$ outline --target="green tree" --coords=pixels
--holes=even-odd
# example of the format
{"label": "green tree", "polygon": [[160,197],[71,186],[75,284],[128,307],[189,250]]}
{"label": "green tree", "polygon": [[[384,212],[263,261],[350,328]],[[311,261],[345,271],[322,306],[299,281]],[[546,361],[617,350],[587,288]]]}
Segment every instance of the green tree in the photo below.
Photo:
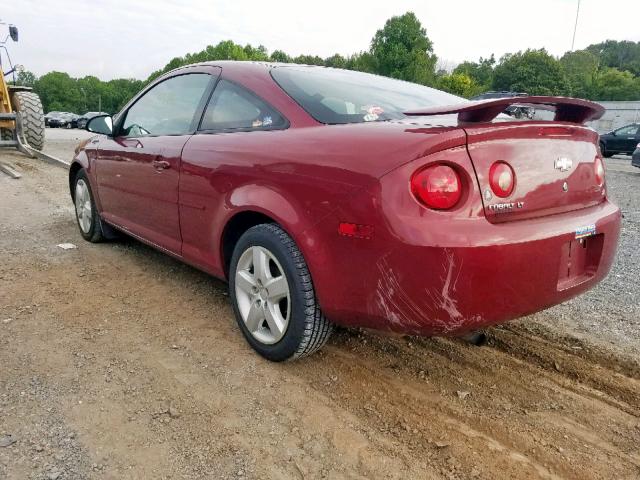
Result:
{"label": "green tree", "polygon": [[427,85],[433,84],[435,80],[435,66],[437,58],[433,53],[433,46],[421,24],[413,12],[409,12],[401,16],[393,17],[387,21],[382,29],[378,30],[372,40],[370,51],[375,72],[387,76]]}
{"label": "green tree", "polygon": [[577,50],[579,51],[568,52],[559,60],[566,75],[569,86],[570,95],[581,98],[591,98],[592,92],[594,81],[598,72],[599,62],[598,57],[589,51],[585,50]]}
{"label": "green tree", "polygon": [[366,72],[371,73],[375,72],[373,56],[368,52],[361,52],[352,55],[348,57],[344,68],[351,70]]}
{"label": "green tree", "polygon": [[299,55],[292,60],[293,62],[298,64],[313,65],[324,66],[324,61],[321,57],[317,56],[309,55]]}
{"label": "green tree", "polygon": [[346,68],[348,59],[337,53],[332,56],[327,58],[324,60],[324,64],[329,67],[338,68]]}
{"label": "green tree", "polygon": [[35,74],[29,71],[23,70],[17,74],[16,79],[16,84],[21,86],[34,87],[37,78]]}
{"label": "green tree", "polygon": [[640,100],[640,77],[635,77],[632,73],[612,68],[608,68],[598,73],[595,79],[593,87],[593,99],[600,100],[618,101],[625,100]]}
{"label": "green tree", "polygon": [[565,74],[559,61],[548,53],[544,48],[539,50],[529,50],[503,56],[495,68],[492,85],[494,89],[523,92],[533,95],[561,95],[569,93],[570,88]]}
{"label": "green tree", "polygon": [[292,62],[292,58],[282,50],[276,50],[271,54],[270,59],[273,62],[290,63]]}
{"label": "green tree", "polygon": [[626,70],[640,77],[640,42],[607,40],[606,41],[588,46],[587,50],[599,58],[601,66],[615,68],[622,71]]}
{"label": "green tree", "polygon": [[82,104],[82,94],[78,88],[75,79],[71,78],[67,73],[59,72],[49,72],[38,79],[34,85],[34,89],[39,95],[42,101],[45,112],[53,110],[62,111],[70,111],[72,112],[79,111]]}
{"label": "green tree", "polygon": [[471,77],[464,73],[452,73],[450,74],[445,74],[438,77],[437,88],[448,92],[457,95],[468,98],[478,93],[479,87]]}
{"label": "green tree", "polygon": [[493,77],[493,70],[496,62],[493,54],[488,58],[480,58],[478,62],[473,62],[467,61],[460,64],[453,70],[453,74],[462,74],[466,75],[478,86],[479,90],[487,90],[491,88]]}

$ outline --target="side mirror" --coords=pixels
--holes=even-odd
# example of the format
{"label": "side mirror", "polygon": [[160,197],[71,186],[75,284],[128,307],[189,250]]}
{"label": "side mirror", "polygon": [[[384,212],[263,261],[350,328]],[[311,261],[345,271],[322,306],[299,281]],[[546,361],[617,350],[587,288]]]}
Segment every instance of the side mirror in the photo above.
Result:
{"label": "side mirror", "polygon": [[85,128],[89,132],[111,136],[113,133],[113,121],[111,115],[101,115],[92,118],[88,121]]}
{"label": "side mirror", "polygon": [[9,32],[11,39],[15,42],[17,42],[19,37],[18,32],[18,28],[15,26],[11,25],[10,27],[9,25]]}

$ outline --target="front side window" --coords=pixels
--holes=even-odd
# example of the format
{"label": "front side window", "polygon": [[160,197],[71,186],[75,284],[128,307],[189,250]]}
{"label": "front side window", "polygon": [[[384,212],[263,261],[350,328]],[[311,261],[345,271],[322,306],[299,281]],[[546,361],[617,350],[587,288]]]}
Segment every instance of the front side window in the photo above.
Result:
{"label": "front side window", "polygon": [[195,114],[211,78],[209,74],[187,74],[168,79],[158,84],[141,97],[127,112],[121,131],[122,136],[133,137],[171,135],[183,135],[191,132]]}
{"label": "front side window", "polygon": [[425,86],[366,73],[321,67],[298,66],[290,67],[285,66],[272,69],[271,74],[280,87],[314,118],[320,122],[330,124],[354,123],[405,118],[404,111],[425,107],[463,103],[468,100]]}
{"label": "front side window", "polygon": [[252,93],[237,84],[224,80],[220,80],[205,111],[200,129],[205,130],[262,130],[286,127],[287,122],[283,116],[272,107]]}

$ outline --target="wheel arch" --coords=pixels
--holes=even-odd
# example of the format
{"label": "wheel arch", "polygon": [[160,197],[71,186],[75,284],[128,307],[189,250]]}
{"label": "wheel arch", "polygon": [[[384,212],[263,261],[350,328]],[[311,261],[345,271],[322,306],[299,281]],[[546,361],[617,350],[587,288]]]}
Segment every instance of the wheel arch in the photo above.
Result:
{"label": "wheel arch", "polygon": [[225,278],[228,278],[230,262],[234,247],[241,235],[251,227],[261,223],[274,223],[284,230],[294,241],[309,264],[309,248],[307,234],[314,224],[302,207],[293,199],[268,186],[247,185],[232,192],[227,199],[225,210],[230,212],[220,224],[223,225],[219,238],[219,248],[220,262]]}
{"label": "wheel arch", "polygon": [[83,165],[79,162],[75,161],[69,166],[69,179],[68,177],[70,195],[73,202],[75,199],[75,194],[74,185],[75,179],[79,171],[83,169]]}
{"label": "wheel arch", "polygon": [[220,253],[222,261],[222,266],[225,277],[229,278],[229,271],[231,260],[235,246],[242,235],[250,228],[259,224],[272,223],[276,224],[283,228],[274,218],[262,212],[252,209],[247,209],[237,212],[229,218],[223,228],[220,243]]}

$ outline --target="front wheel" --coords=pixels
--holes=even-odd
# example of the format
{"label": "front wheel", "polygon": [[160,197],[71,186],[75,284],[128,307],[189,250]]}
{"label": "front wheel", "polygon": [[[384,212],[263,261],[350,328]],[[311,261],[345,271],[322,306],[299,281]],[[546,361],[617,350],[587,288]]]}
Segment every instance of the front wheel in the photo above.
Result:
{"label": "front wheel", "polygon": [[242,235],[235,246],[230,266],[229,281],[230,294],[236,319],[248,343],[261,355],[271,361],[291,360],[312,354],[324,345],[332,332],[332,325],[323,315],[317,302],[310,273],[302,254],[293,240],[283,229],[274,224],[261,224],[251,228]]}
{"label": "front wheel", "polygon": [[97,211],[91,187],[85,171],[81,169],[76,175],[74,183],[74,203],[77,223],[83,238],[88,241],[95,243],[102,242],[104,238],[102,222]]}
{"label": "front wheel", "polygon": [[608,151],[604,143],[601,143],[600,145],[600,149],[603,157],[608,158],[612,157],[613,156],[615,152]]}

